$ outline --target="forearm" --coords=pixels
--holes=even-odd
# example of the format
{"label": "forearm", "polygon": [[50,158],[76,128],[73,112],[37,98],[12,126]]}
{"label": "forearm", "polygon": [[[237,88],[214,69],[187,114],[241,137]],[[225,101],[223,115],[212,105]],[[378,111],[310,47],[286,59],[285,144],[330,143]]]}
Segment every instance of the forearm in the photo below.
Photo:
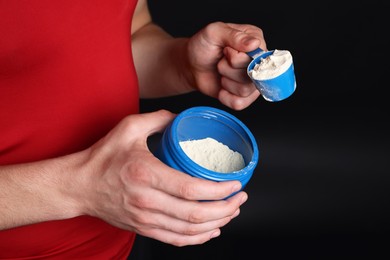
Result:
{"label": "forearm", "polygon": [[141,98],[149,98],[160,97],[179,94],[186,93],[194,90],[193,85],[193,79],[189,69],[187,53],[187,47],[188,39],[184,38],[174,38],[157,26],[151,23],[134,33],[132,41],[133,54],[140,86],[140,92]]}
{"label": "forearm", "polygon": [[78,205],[76,191],[80,189],[77,174],[80,157],[77,155],[73,155],[60,158],[31,163],[6,166],[0,166],[0,230],[46,221],[64,219],[74,217],[82,213]]}

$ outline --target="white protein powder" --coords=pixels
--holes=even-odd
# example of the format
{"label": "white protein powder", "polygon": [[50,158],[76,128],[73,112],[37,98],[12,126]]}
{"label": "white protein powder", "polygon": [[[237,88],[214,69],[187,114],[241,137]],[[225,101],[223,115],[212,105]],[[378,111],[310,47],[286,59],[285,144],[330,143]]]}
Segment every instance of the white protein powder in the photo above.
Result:
{"label": "white protein powder", "polygon": [[293,61],[291,53],[287,50],[274,50],[273,54],[270,55],[265,58],[260,58],[260,63],[256,64],[254,68],[249,73],[252,78],[258,80],[265,80],[277,77],[284,72],[289,68]]}
{"label": "white protein powder", "polygon": [[201,166],[205,168],[216,172],[227,173],[237,171],[245,167],[244,159],[240,153],[232,150],[226,145],[212,138],[208,137],[207,138],[194,140],[183,141],[179,142],[181,147],[188,157]]}

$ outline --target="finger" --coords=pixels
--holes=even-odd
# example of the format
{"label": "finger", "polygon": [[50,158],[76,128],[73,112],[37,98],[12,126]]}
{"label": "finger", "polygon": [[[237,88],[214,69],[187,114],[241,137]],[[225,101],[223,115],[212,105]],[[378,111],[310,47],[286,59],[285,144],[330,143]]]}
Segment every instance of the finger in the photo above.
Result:
{"label": "finger", "polygon": [[260,96],[260,92],[258,91],[254,91],[253,93],[246,97],[240,97],[236,95],[235,95],[223,88],[223,89],[220,90],[218,97],[221,103],[235,110],[240,110],[244,109],[250,105]]}
{"label": "finger", "polygon": [[228,24],[217,22],[209,25],[206,29],[206,37],[213,43],[217,45],[222,47],[229,46],[238,51],[243,52],[247,52],[255,49],[262,45],[265,46],[265,43],[263,43],[263,37],[262,30],[256,27],[249,25],[243,25],[241,26],[233,24]]}
{"label": "finger", "polygon": [[226,77],[222,77],[221,80],[221,84],[223,88],[224,89],[229,92],[233,95],[238,97],[239,98],[244,98],[251,97],[251,96],[254,92],[258,92],[256,88],[252,82],[245,83],[245,84],[232,80],[231,79]]}
{"label": "finger", "polygon": [[231,67],[236,69],[240,69],[245,70],[245,74],[248,65],[252,59],[250,56],[245,53],[241,52],[238,51],[230,47],[225,47],[224,50],[223,50],[226,61],[230,68]]}
{"label": "finger", "polygon": [[165,243],[180,247],[191,245],[198,245],[203,244],[208,241],[219,236],[222,230],[218,229],[206,232],[201,234],[195,235],[183,235],[169,231],[160,229],[151,229],[146,231],[138,233],[144,236],[150,237]]}
{"label": "finger", "polygon": [[165,230],[180,234],[187,235],[196,235],[214,230],[222,227],[229,223],[234,217],[239,216],[239,208],[233,215],[220,219],[210,221],[202,223],[193,223],[189,222],[163,214],[158,213],[154,212],[149,212],[145,214],[145,210],[138,210],[138,213],[135,209],[133,212],[135,216],[137,216],[135,223],[137,230],[141,230],[153,228]]}
{"label": "finger", "polygon": [[[172,168],[168,166],[160,161],[156,161],[154,165],[150,165],[150,170],[154,171],[159,168],[159,172],[155,172],[153,180],[153,187],[176,197],[188,200],[220,200],[227,197],[233,193],[241,189],[241,183],[235,180],[231,181],[217,182],[194,177]],[[171,176],[168,179],[167,176]]]}
{"label": "finger", "polygon": [[[190,223],[202,223],[232,216],[234,213],[247,198],[247,194],[242,191],[235,194],[228,199],[210,200],[206,201],[202,200],[187,199],[186,195],[182,196],[180,194],[172,195],[172,191],[170,187],[162,187],[155,189],[149,187],[147,195],[143,195],[147,192],[144,190],[136,190],[134,189],[131,191],[133,195],[129,197],[128,205],[132,207],[145,210],[151,212],[161,213]],[[152,181],[152,186],[155,186],[155,180]],[[174,192],[177,188],[173,187]],[[178,184],[179,187],[182,184]]]}
{"label": "finger", "polygon": [[135,128],[136,127],[142,128],[142,131],[138,131],[148,136],[157,132],[162,132],[167,126],[174,118],[175,114],[163,109],[157,111],[148,113],[138,114],[138,116],[133,124]]}
{"label": "finger", "polygon": [[199,224],[200,223],[205,223],[211,221],[223,219],[227,217],[231,218],[240,206],[246,201],[248,196],[245,192],[240,192],[227,200],[213,201],[187,201],[179,199],[174,203],[176,204],[172,206],[167,213],[175,217],[176,218],[181,219],[187,222]]}
{"label": "finger", "polygon": [[[145,236],[150,237],[163,242],[177,246],[193,245],[198,244],[202,244],[208,241],[213,238],[220,236],[220,228],[212,230],[191,235],[191,231],[189,234],[184,233],[178,233],[165,228],[145,228],[147,229],[140,228],[137,233]],[[238,208],[237,211],[233,214],[231,218],[235,217],[240,213]],[[227,200],[231,200],[234,196],[233,197]]]}
{"label": "finger", "polygon": [[165,130],[169,123],[173,120],[176,115],[166,110],[162,109],[161,110],[153,112],[139,114],[135,115],[131,115],[121,121],[120,126],[111,133],[111,135],[114,135],[115,142],[119,145],[128,145],[130,148],[130,145],[138,144],[140,147],[147,148],[147,139],[152,135],[156,133],[161,133]]}
{"label": "finger", "polygon": [[218,71],[221,75],[231,79],[238,82],[244,83],[248,83],[252,82],[247,74],[246,69],[242,68],[233,67],[226,58],[222,58],[218,63],[217,65]]}
{"label": "finger", "polygon": [[110,141],[113,147],[118,146],[125,146],[130,147],[136,143],[142,147],[146,146],[146,141],[149,136],[153,134],[158,132],[162,132],[167,126],[174,118],[176,115],[166,110],[161,110],[142,114],[136,114],[130,115],[125,118],[113,129],[109,132],[103,140],[110,140]]}
{"label": "finger", "polygon": [[169,216],[176,219],[179,219],[188,223],[193,223],[198,224],[221,219],[232,216],[237,210],[247,199],[247,194],[242,191],[225,200],[211,201],[201,201],[189,200],[173,196],[162,191],[154,190],[150,190],[147,196],[135,197],[134,195],[130,200],[129,204],[136,208],[150,212],[154,212]]}
{"label": "finger", "polygon": [[255,48],[259,47],[264,50],[267,51],[267,48],[266,43],[264,39],[264,34],[261,28],[258,27],[251,24],[243,24],[227,23],[227,25],[235,29],[246,33],[247,34],[252,36],[260,40],[260,45]]}

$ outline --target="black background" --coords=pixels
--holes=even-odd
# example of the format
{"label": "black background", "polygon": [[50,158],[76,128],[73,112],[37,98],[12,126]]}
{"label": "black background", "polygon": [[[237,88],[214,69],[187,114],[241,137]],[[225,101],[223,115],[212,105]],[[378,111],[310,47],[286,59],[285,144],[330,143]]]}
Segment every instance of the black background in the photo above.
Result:
{"label": "black background", "polygon": [[260,151],[260,160],[253,176],[246,188],[250,200],[242,206],[240,216],[223,228],[220,237],[198,246],[176,247],[139,236],[130,259],[265,259],[308,258],[312,259],[344,257],[374,259],[381,253],[389,255],[389,166],[390,154],[388,150],[390,144],[387,107],[390,85],[387,79],[390,73],[388,29],[390,10],[390,3],[385,1],[356,1],[340,5],[341,1],[314,1],[310,2],[284,1],[231,1],[200,0],[196,1],[149,1],[153,19],[174,36],[190,36],[210,22],[217,21],[255,24],[263,29],[268,49],[288,49],[293,55],[297,86],[295,93],[283,102],[270,103],[261,98],[244,111],[234,111],[209,98],[197,93],[155,100],[142,100],[141,107],[143,112],[165,108],[177,113],[192,106],[207,105],[223,109],[235,115],[245,123],[256,137]]}

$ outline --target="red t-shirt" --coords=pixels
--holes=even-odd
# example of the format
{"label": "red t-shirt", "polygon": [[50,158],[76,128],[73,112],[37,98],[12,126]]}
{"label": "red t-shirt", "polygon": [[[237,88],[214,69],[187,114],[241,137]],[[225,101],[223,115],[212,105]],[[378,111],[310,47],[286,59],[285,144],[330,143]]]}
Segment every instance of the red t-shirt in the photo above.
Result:
{"label": "red t-shirt", "polygon": [[[28,162],[56,157],[85,149],[102,137],[125,116],[139,112],[138,84],[131,52],[131,21],[137,0],[0,0],[0,165]],[[126,259],[134,242],[135,234],[112,226],[99,219],[87,216],[82,216],[71,219],[56,221],[51,221],[0,231],[0,259]]]}

